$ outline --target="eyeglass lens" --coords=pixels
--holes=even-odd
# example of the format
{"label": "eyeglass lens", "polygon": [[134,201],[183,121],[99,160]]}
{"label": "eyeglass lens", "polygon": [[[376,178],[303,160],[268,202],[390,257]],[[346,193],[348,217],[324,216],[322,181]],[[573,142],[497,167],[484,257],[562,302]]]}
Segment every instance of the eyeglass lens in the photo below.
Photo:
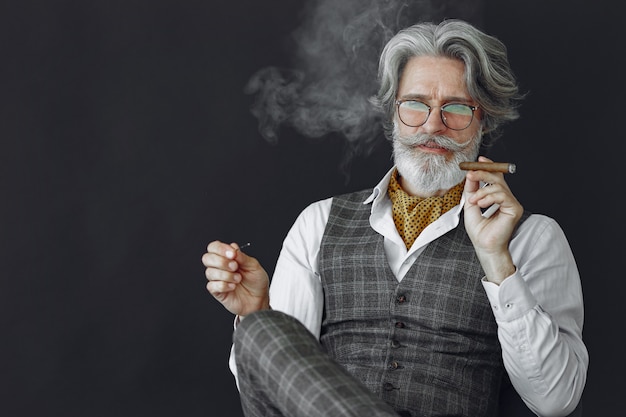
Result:
{"label": "eyeglass lens", "polygon": [[[441,107],[441,116],[444,124],[451,129],[461,130],[466,128],[471,124],[473,117],[473,110],[469,105],[457,103],[450,103]],[[424,103],[417,101],[402,101],[398,107],[400,120],[408,126],[415,127],[423,125],[428,119],[430,112],[429,106]]]}

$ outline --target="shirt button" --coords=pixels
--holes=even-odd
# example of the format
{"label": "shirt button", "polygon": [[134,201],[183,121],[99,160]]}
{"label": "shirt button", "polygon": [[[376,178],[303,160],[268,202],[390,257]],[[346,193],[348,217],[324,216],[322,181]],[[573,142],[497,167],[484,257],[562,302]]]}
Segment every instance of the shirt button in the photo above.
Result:
{"label": "shirt button", "polygon": [[405,324],[402,322],[396,322],[395,325],[396,328],[405,328]]}
{"label": "shirt button", "polygon": [[399,341],[395,340],[391,340],[390,342],[390,346],[393,348],[399,348],[401,345]]}
{"label": "shirt button", "polygon": [[392,369],[398,369],[399,367],[399,363],[397,361],[393,361],[389,364],[389,368]]}
{"label": "shirt button", "polygon": [[391,391],[395,389],[394,385],[388,382],[383,384],[383,389],[386,391]]}
{"label": "shirt button", "polygon": [[397,297],[397,301],[398,303],[402,303],[406,302],[406,297],[405,295],[401,295]]}

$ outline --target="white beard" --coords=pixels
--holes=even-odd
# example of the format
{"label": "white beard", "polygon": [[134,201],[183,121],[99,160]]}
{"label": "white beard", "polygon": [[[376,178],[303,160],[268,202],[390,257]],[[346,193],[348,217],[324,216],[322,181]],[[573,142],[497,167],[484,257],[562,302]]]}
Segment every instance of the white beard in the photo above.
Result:
{"label": "white beard", "polygon": [[[483,133],[479,130],[476,135],[464,143],[458,143],[445,136],[436,136],[425,134],[418,134],[404,137],[400,135],[396,126],[393,133],[393,158],[401,177],[410,184],[419,195],[426,196],[435,195],[438,190],[448,190],[462,181],[466,173],[460,169],[458,163],[465,161],[475,161],[478,155]],[[424,144],[432,142],[449,150],[453,153],[451,160],[447,160],[445,156],[423,152],[416,148],[417,145]]]}

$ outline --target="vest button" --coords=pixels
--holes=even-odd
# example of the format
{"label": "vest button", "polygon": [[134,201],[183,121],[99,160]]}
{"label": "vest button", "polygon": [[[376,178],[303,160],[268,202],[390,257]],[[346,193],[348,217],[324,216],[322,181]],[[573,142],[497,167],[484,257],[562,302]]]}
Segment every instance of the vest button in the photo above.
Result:
{"label": "vest button", "polygon": [[397,297],[397,302],[401,304],[402,303],[406,302],[406,297],[405,295],[401,295]]}
{"label": "vest button", "polygon": [[396,322],[395,325],[396,328],[405,328],[405,324],[402,322]]}
{"label": "vest button", "polygon": [[394,385],[388,382],[387,382],[383,384],[383,389],[386,391],[391,391],[395,389]]}
{"label": "vest button", "polygon": [[395,340],[391,340],[390,342],[390,346],[393,348],[399,348],[401,345],[399,341]]}
{"label": "vest button", "polygon": [[399,367],[399,363],[397,361],[393,361],[389,364],[389,368],[392,369],[398,369]]}

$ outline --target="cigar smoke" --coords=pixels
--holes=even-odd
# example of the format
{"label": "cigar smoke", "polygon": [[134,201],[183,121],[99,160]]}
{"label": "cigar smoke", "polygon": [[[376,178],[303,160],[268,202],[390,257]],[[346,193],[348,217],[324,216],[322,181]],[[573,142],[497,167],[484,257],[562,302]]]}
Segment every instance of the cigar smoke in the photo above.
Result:
{"label": "cigar smoke", "polygon": [[305,19],[292,35],[295,46],[292,57],[293,68],[266,67],[259,70],[249,80],[244,92],[256,96],[250,112],[258,119],[259,133],[271,144],[277,143],[281,127],[290,127],[306,138],[321,138],[332,133],[342,135],[349,142],[342,163],[342,170],[346,175],[352,157],[357,154],[368,155],[382,136],[380,117],[368,101],[377,91],[377,75],[378,59],[384,45],[398,30],[419,21],[431,20],[437,21],[447,17],[461,18],[476,23],[482,13],[482,0],[473,2],[442,0],[313,0],[306,5]]}

